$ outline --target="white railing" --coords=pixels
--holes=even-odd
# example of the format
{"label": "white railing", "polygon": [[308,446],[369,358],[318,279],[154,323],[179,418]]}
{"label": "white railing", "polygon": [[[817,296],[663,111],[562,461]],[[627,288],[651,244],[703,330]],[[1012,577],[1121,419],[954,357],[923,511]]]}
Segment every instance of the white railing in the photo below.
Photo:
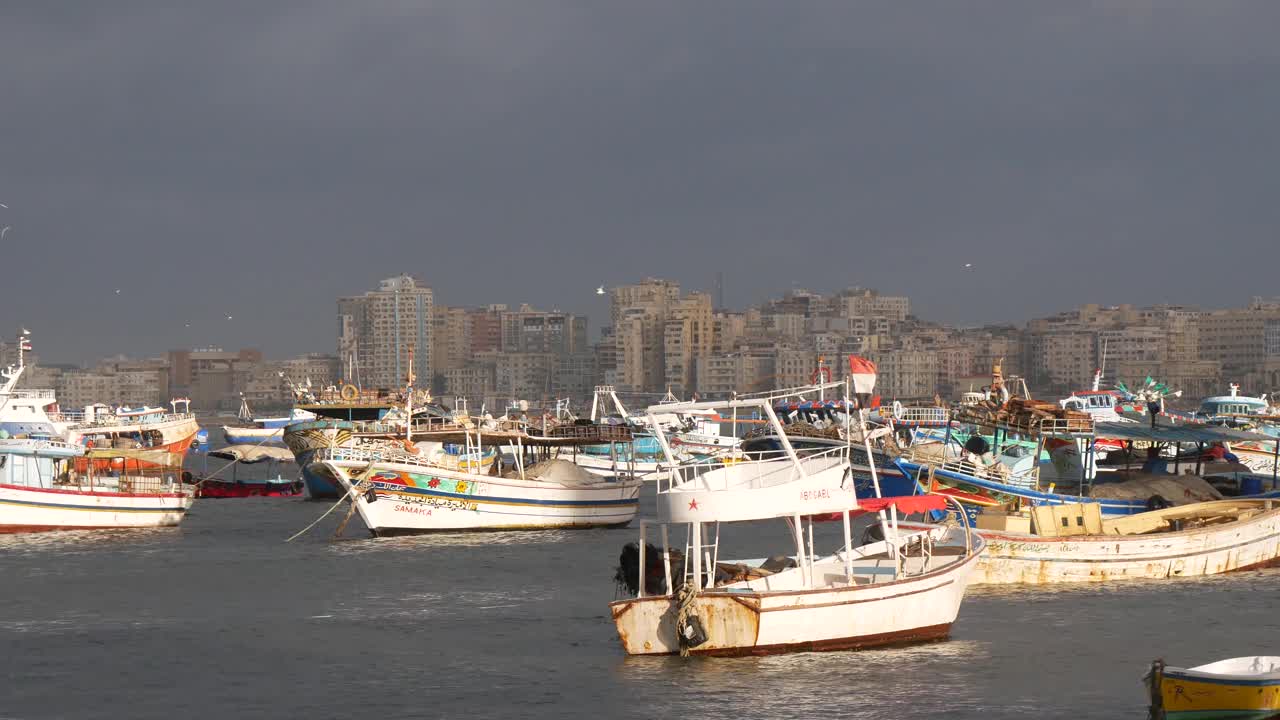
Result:
{"label": "white railing", "polygon": [[161,413],[133,416],[118,416],[114,414],[96,414],[90,422],[83,412],[59,412],[50,416],[54,421],[68,423],[73,430],[88,428],[106,428],[133,425],[143,426],[194,419],[194,415],[189,413]]}
{"label": "white railing", "polygon": [[50,389],[29,389],[27,390],[13,390],[7,393],[0,394],[1,397],[12,399],[31,400],[47,400],[51,402],[56,401],[56,394],[54,390]]}
{"label": "white railing", "polygon": [[313,456],[316,461],[340,461],[370,463],[382,462],[411,465],[426,468],[441,469],[440,465],[420,456],[416,456],[406,452],[392,449],[380,450],[373,450],[361,448],[347,448],[336,447],[317,450]]}
{"label": "white railing", "polygon": [[946,424],[951,419],[948,409],[935,407],[903,407],[894,412],[894,419],[907,423]]}
{"label": "white railing", "polygon": [[42,450],[58,450],[76,452],[83,451],[82,447],[60,440],[33,440],[26,438],[8,438],[0,442],[6,443],[5,447],[10,447],[16,449],[29,449],[33,452],[37,453]]}
{"label": "white railing", "polygon": [[1025,489],[1037,489],[1039,484],[1039,469],[1037,465],[1027,472],[1014,472],[1004,465],[998,462],[989,465],[979,465],[965,459],[943,458],[909,450],[903,456],[910,462],[924,467],[977,478]]}
{"label": "white railing", "polygon": [[[753,460],[715,459],[673,467],[667,478],[658,478],[658,493],[666,493],[678,488],[683,490],[694,489],[712,491],[751,489],[760,489],[792,482],[801,477],[800,468],[786,456],[779,458]],[[842,446],[821,453],[802,457],[799,461],[805,473],[812,475],[847,463],[846,448]]]}

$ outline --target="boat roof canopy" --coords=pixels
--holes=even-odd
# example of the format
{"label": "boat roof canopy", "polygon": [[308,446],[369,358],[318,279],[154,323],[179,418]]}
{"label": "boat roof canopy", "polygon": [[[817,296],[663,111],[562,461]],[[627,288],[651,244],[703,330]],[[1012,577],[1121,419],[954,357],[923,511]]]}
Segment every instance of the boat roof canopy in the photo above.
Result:
{"label": "boat roof canopy", "polygon": [[1149,424],[1126,422],[1096,422],[1095,431],[1098,438],[1153,442],[1180,443],[1243,442],[1249,441],[1269,442],[1275,439],[1268,435],[1220,426],[1200,424],[1182,424],[1178,425],[1159,423],[1153,428]]}

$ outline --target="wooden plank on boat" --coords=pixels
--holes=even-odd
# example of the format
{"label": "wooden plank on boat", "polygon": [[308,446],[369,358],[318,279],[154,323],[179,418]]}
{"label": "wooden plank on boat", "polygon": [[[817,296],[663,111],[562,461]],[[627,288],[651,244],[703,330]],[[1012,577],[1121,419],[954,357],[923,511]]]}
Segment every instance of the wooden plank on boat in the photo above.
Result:
{"label": "wooden plank on boat", "polygon": [[1100,503],[1073,503],[1069,504],[1040,506],[1031,509],[1037,534],[1044,537],[1063,537],[1100,534],[1104,531]]}

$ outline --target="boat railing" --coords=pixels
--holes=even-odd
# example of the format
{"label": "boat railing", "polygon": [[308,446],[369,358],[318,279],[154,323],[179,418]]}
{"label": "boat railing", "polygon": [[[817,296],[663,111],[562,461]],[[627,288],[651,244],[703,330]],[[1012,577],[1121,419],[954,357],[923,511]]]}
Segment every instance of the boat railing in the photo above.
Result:
{"label": "boat railing", "polygon": [[[83,448],[77,445],[60,440],[46,439],[32,439],[23,437],[7,438],[6,443],[21,443],[20,447],[24,450],[28,449],[37,454],[43,450],[83,451]],[[12,444],[8,447],[14,447]]]}
{"label": "boat railing", "polygon": [[381,462],[391,462],[428,468],[440,469],[440,465],[426,458],[414,455],[403,451],[390,448],[378,449],[332,447],[318,450],[313,455],[314,461],[340,461],[370,463]]}
{"label": "boat railing", "polygon": [[111,475],[98,472],[91,474],[74,473],[55,480],[55,487],[64,488],[74,488],[87,491],[95,490],[131,494],[171,494],[183,492],[186,487],[181,481],[181,469],[176,467],[150,474],[142,474],[132,471],[117,475]]}
{"label": "boat railing", "polygon": [[79,430],[89,428],[107,428],[132,425],[145,426],[168,422],[177,422],[185,420],[193,420],[196,415],[189,413],[168,413],[138,416],[119,416],[112,414],[97,414],[89,421],[83,412],[60,412],[53,417],[56,421],[68,423],[71,430]]}
{"label": "boat railing", "polygon": [[1092,435],[1095,431],[1095,424],[1092,416],[1060,418],[1056,417],[1044,418],[1032,415],[1011,415],[1001,416],[981,406],[963,406],[956,409],[952,416],[952,420],[964,424],[995,428],[1031,436],[1038,435]]}
{"label": "boat railing", "polygon": [[896,421],[911,424],[945,425],[951,420],[951,414],[946,408],[932,407],[902,407],[894,410],[893,417]]}
{"label": "boat railing", "polygon": [[[740,459],[724,457],[710,458],[672,468],[670,473],[658,479],[658,493],[676,490],[700,490],[713,491],[761,489],[795,481],[801,477],[800,468],[786,456],[757,459]],[[799,458],[800,465],[806,474],[813,474],[848,463],[847,446],[838,446],[829,450]]]}
{"label": "boat railing", "polygon": [[976,463],[966,458],[958,458],[940,457],[936,454],[922,451],[913,447],[907,449],[903,456],[907,461],[928,469],[930,475],[937,471],[942,471],[960,475],[965,475],[1026,489],[1036,489],[1039,483],[1039,469],[1036,465],[1028,471],[1018,472],[999,462],[988,465]]}
{"label": "boat railing", "polygon": [[28,400],[46,400],[51,403],[56,401],[56,392],[52,389],[27,389],[23,390],[12,390],[6,393],[0,394],[4,397],[9,399]]}

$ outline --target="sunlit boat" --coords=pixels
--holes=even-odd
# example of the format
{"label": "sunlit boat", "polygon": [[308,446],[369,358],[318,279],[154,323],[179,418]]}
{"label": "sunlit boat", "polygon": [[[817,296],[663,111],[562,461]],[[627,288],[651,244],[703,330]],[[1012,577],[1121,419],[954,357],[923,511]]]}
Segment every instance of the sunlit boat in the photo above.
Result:
{"label": "sunlit boat", "polygon": [[1103,518],[1097,503],[1037,507],[1021,513],[987,509],[976,517],[977,532],[986,539],[987,549],[971,579],[972,584],[1047,584],[1197,577],[1280,565],[1280,501],[1232,499],[1185,505],[1120,517]]}
{"label": "sunlit boat", "polygon": [[[554,428],[547,437],[520,436],[507,439],[517,445],[515,467],[504,470],[493,464],[487,471],[477,462],[462,468],[446,466],[403,449],[332,448],[314,451],[309,473],[330,480],[346,492],[371,533],[378,536],[446,531],[602,527],[625,526],[637,513],[642,481],[629,474],[603,478],[586,472],[571,462],[554,456],[560,448],[591,444],[631,442],[630,428],[618,426],[573,425]],[[480,445],[480,435],[468,430],[471,439],[436,433],[437,439],[449,439],[472,448]]]}
{"label": "sunlit boat", "polygon": [[268,443],[283,444],[283,432],[287,425],[316,419],[315,413],[299,408],[293,408],[288,415],[272,417],[255,417],[250,410],[247,400],[242,397],[240,410],[238,416],[243,425],[237,426],[221,426],[224,436],[228,444],[263,444]]}
{"label": "sunlit boat", "polygon": [[1149,719],[1155,720],[1266,719],[1280,716],[1280,656],[1248,656],[1228,659],[1190,668],[1167,667],[1162,659],[1155,661],[1143,678],[1150,694]]}
{"label": "sunlit boat", "polygon": [[[730,463],[707,461],[677,466],[668,480],[658,481],[658,522],[641,521],[639,543],[624,549],[616,578],[635,596],[609,604],[622,645],[628,654],[741,655],[849,649],[943,639],[948,635],[983,543],[958,527],[935,527],[907,533],[897,533],[898,504],[910,504],[903,512],[941,508],[946,501],[939,497],[881,498],[859,502],[849,478],[848,443],[818,454],[796,454],[770,405],[772,398],[720,402],[766,415],[787,456]],[[790,553],[767,558],[728,561],[720,553],[722,524],[779,519],[784,520],[795,543]],[[843,520],[844,546],[830,554],[819,553],[813,542],[813,521],[834,516]],[[878,510],[885,540],[855,544],[851,536],[850,516]],[[669,525],[685,526],[683,552],[670,547]],[[715,407],[718,403],[689,403],[676,409],[693,410]],[[649,544],[650,528],[658,530],[660,547]]]}

